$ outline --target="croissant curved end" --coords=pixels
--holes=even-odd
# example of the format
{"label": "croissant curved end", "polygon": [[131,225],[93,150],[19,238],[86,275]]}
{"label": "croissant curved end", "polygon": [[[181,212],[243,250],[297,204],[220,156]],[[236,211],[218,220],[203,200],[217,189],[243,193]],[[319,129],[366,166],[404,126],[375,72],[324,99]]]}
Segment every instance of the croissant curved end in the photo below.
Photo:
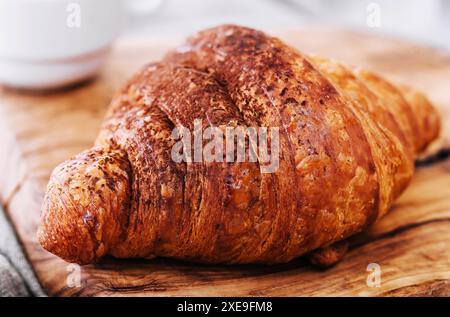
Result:
{"label": "croissant curved end", "polygon": [[110,245],[116,242],[123,232],[128,217],[130,184],[130,169],[128,161],[124,152],[96,148],[82,152],[72,159],[61,164],[53,171],[44,200],[41,217],[41,223],[38,233],[39,242],[45,249],[67,261],[82,264],[96,262],[107,253]]}

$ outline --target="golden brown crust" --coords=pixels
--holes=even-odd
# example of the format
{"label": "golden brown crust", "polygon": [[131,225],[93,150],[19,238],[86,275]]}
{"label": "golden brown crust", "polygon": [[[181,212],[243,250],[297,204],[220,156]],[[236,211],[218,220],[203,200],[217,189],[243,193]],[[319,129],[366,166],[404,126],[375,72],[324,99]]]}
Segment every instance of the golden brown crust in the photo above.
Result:
{"label": "golden brown crust", "polygon": [[[251,241],[253,246],[258,241],[258,237],[250,234],[252,221],[259,211],[258,197],[260,190],[260,171],[257,163],[238,163],[234,164],[220,163],[193,162],[174,164],[180,182],[165,186],[166,190],[171,196],[178,197],[177,203],[166,210],[170,215],[170,224],[163,225],[166,238],[159,237],[155,238],[158,243],[150,252],[160,256],[167,256],[207,262],[227,262],[238,261],[252,255],[241,251],[246,244],[243,240]],[[128,94],[136,95],[136,100],[142,100],[142,104],[134,105],[137,111],[149,113],[153,121],[143,129],[151,129],[156,111],[170,123],[171,127],[183,126],[192,131],[194,120],[202,120],[205,127],[210,126],[222,127],[243,125],[241,115],[224,90],[210,75],[192,69],[168,64],[152,64],[130,82]],[[137,171],[142,170],[139,174],[140,192],[149,192],[153,186],[158,186],[158,182],[153,184],[148,178],[158,174],[152,161],[145,162],[137,161],[133,165]],[[115,141],[123,147],[128,147],[128,156],[137,157],[140,144],[148,144],[148,136],[142,136],[142,127],[136,126],[128,134],[133,139],[139,139],[135,146],[128,146],[135,140]],[[172,140],[162,147],[165,152],[162,162],[171,162],[170,153],[173,142],[167,128],[163,140]],[[139,204],[146,214],[160,214],[165,213],[157,208],[150,209],[148,204],[144,202]],[[147,223],[142,223],[143,230],[151,226],[162,227],[152,219]],[[130,257],[130,251],[137,248],[127,243],[123,249],[128,251],[122,257]],[[137,239],[134,232],[130,237],[130,242]],[[132,121],[136,121],[135,116],[126,116]],[[142,158],[152,154],[143,152]],[[115,121],[118,115],[112,115]]]}
{"label": "golden brown crust", "polygon": [[[278,202],[292,202],[286,206],[280,206],[276,213],[279,220],[278,226],[272,229],[272,234],[279,239],[271,239],[270,258],[286,257],[278,261],[286,261],[295,254],[302,253],[347,236],[362,227],[377,209],[377,198],[378,185],[374,178],[375,172],[367,140],[357,119],[345,106],[343,99],[329,81],[319,72],[299,53],[279,41],[260,32],[245,28],[225,27],[206,31],[188,41],[187,47],[168,55],[169,60],[211,72],[219,81],[225,83],[232,99],[240,109],[247,123],[255,122],[259,125],[282,127],[280,146],[283,158],[278,172],[274,175],[280,187]],[[281,238],[287,233],[291,236],[286,239]]]}
{"label": "golden brown crust", "polygon": [[416,154],[418,154],[422,151],[434,140],[438,137],[440,130],[440,121],[439,116],[428,99],[421,93],[409,87],[403,86],[399,88],[403,96],[410,106],[417,119],[418,137],[416,149]]}
{"label": "golden brown crust", "polygon": [[[361,231],[386,212],[393,201],[405,188],[413,174],[413,156],[435,138],[439,130],[438,119],[433,108],[423,95],[411,90],[399,89],[372,73],[352,70],[338,63],[317,57],[306,57],[277,39],[248,28],[226,25],[201,32],[177,50],[169,53],[162,62],[148,65],[127,83],[114,99],[95,147],[57,168],[52,176],[44,203],[40,239],[45,248],[67,260],[82,263],[94,262],[106,254],[126,258],[163,256],[210,263],[276,263],[285,262],[318,248],[326,248],[314,256],[317,262],[332,263],[345,253],[345,247],[327,247]],[[276,127],[280,129],[280,168],[273,173],[262,173],[262,162],[173,162],[170,152],[176,141],[171,134],[174,128],[181,125],[193,130],[194,119],[201,119],[204,127],[251,126]],[[99,178],[116,180],[115,187],[98,192],[86,187],[93,178],[85,169],[105,159],[117,169],[111,176],[113,166],[107,165]],[[106,212],[99,212],[72,199],[80,194],[93,196],[93,206]],[[95,230],[81,220],[95,213]],[[76,179],[81,187],[73,188],[67,178]],[[99,227],[102,235],[97,238]]]}
{"label": "golden brown crust", "polygon": [[412,148],[406,137],[409,132],[402,129],[396,118],[396,112],[395,107],[390,107],[385,104],[384,97],[374,93],[349,69],[339,63],[320,57],[314,56],[310,58],[316,67],[327,77],[340,92],[346,100],[347,105],[359,120],[369,142],[373,160],[376,170],[376,175],[379,186],[379,209],[377,213],[379,218],[385,214],[392,203],[407,185],[413,172]]}

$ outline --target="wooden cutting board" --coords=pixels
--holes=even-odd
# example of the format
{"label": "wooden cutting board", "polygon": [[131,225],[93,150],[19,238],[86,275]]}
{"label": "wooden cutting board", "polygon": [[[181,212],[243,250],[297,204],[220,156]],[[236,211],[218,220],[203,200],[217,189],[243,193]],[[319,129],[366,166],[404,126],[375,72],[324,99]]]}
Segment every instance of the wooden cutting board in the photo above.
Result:
{"label": "wooden cutting board", "polygon": [[[441,138],[430,152],[438,154],[420,164],[411,185],[394,206],[392,211],[368,232],[353,239],[351,250],[342,262],[329,270],[316,270],[301,258],[285,265],[269,266],[213,266],[192,264],[164,259],[152,261],[134,261],[107,259],[100,264],[81,267],[80,285],[76,285],[77,268],[44,251],[35,241],[41,201],[50,172],[55,165],[86,148],[91,146],[114,90],[142,65],[161,56],[166,49],[176,45],[179,41],[137,40],[123,40],[117,43],[103,72],[93,81],[62,91],[47,93],[28,93],[0,88],[0,196],[23,244],[27,255],[42,285],[48,294],[59,296],[120,295],[159,296],[163,295],[228,296],[280,296],[343,295],[377,296],[382,295],[450,295],[450,162],[448,158],[450,133],[450,57],[440,52],[391,39],[327,28],[311,28],[280,33],[280,37],[304,51],[322,54],[374,70],[394,80],[413,85],[425,91],[440,109],[444,123],[444,130]],[[379,265],[381,276],[379,288],[367,282],[373,275],[368,267],[372,263]]]}

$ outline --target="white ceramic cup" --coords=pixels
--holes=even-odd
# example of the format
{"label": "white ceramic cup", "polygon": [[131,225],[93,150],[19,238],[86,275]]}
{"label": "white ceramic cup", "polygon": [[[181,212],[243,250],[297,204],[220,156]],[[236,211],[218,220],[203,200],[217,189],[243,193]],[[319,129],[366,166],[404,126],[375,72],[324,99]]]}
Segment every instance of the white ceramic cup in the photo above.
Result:
{"label": "white ceramic cup", "polygon": [[[0,0],[0,83],[20,88],[37,89],[56,88],[84,80],[96,74],[104,62],[112,42],[120,33],[129,18],[140,18],[153,12],[155,0]],[[145,10],[137,11],[137,7],[143,7],[144,3],[148,4]]]}

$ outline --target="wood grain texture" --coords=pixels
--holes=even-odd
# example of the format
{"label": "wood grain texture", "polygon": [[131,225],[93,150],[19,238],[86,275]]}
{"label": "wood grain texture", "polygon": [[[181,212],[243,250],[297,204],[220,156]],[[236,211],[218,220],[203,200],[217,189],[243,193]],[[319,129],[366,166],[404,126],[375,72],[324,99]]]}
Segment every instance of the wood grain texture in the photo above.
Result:
{"label": "wood grain texture", "polygon": [[[82,267],[81,287],[67,287],[67,279],[73,267],[43,250],[36,242],[36,230],[41,202],[50,171],[60,162],[92,145],[114,90],[142,65],[161,56],[168,49],[179,42],[128,40],[117,43],[105,69],[96,80],[63,91],[37,94],[0,89],[0,197],[21,239],[27,254],[43,286],[50,295],[65,296],[112,295],[135,296],[191,295],[206,296],[220,295],[231,296],[310,296],[314,295],[401,296],[449,296],[450,289],[450,160],[441,160],[448,153],[450,134],[450,57],[440,52],[391,39],[323,28],[313,28],[308,30],[287,32],[279,36],[304,51],[321,54],[374,70],[395,81],[409,84],[425,91],[438,107],[443,117],[444,129],[442,136],[427,155],[432,155],[440,151],[441,162],[429,161],[418,169],[411,185],[397,202],[392,211],[368,232],[352,239],[350,252],[340,264],[328,270],[315,270],[301,258],[288,264],[273,266],[210,266],[185,263],[164,259],[149,261],[129,261],[108,259],[100,264]],[[381,288],[367,287],[366,279],[369,273],[366,269],[369,263],[378,263],[381,267]]]}

